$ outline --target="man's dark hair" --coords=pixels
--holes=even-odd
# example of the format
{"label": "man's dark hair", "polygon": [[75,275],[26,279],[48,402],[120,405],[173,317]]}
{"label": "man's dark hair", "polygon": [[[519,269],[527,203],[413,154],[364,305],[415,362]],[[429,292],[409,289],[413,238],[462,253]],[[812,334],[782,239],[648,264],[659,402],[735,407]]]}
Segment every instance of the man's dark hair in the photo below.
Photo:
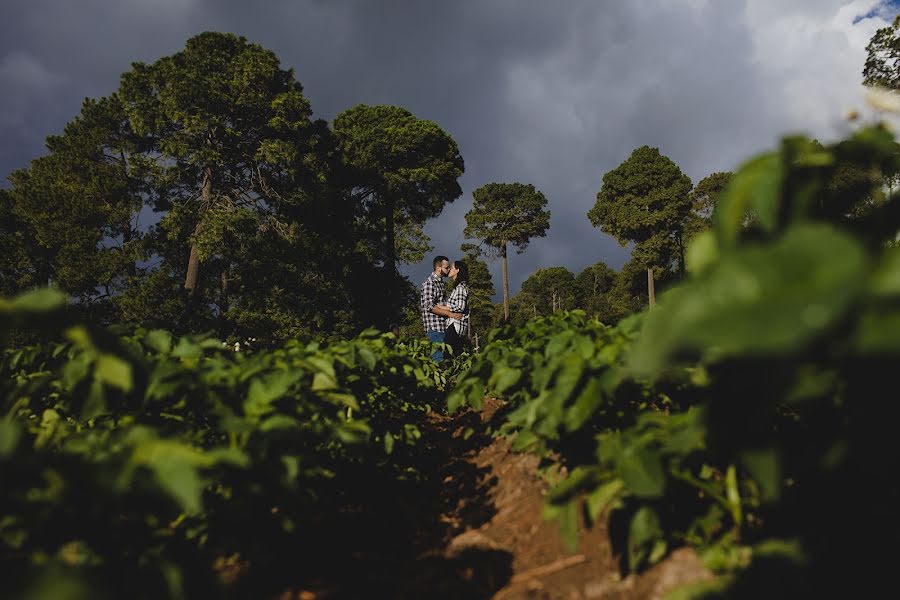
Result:
{"label": "man's dark hair", "polygon": [[439,255],[434,258],[433,263],[433,269],[436,269],[438,265],[442,263],[444,261],[449,261],[448,257],[441,255]]}

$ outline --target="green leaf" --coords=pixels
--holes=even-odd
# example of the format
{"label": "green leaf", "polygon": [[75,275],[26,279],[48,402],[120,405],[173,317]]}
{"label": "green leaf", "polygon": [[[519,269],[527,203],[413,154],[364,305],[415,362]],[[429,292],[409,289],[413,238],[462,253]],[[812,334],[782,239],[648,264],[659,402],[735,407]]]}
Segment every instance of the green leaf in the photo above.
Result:
{"label": "green leaf", "polygon": [[22,432],[21,427],[15,422],[9,419],[2,419],[0,422],[0,459],[6,459],[14,453],[18,445]]}
{"label": "green leaf", "polygon": [[161,354],[167,354],[171,351],[172,345],[172,334],[166,330],[157,329],[148,332],[144,338],[145,344],[150,348]]}
{"label": "green leaf", "polygon": [[5,300],[0,300],[0,311],[21,311],[35,313],[41,313],[48,312],[59,309],[66,305],[67,297],[65,294],[54,288],[41,288],[23,293],[15,297],[11,301]]}
{"label": "green leaf", "polygon": [[252,380],[249,387],[247,399],[244,403],[244,410],[247,415],[260,415],[270,411],[272,402],[284,396],[295,381],[302,376],[302,371],[280,371]]}
{"label": "green leaf", "polygon": [[371,429],[365,422],[354,420],[342,422],[336,428],[335,433],[340,441],[346,444],[359,444],[368,442],[371,433]]}
{"label": "green leaf", "polygon": [[87,396],[81,410],[80,415],[81,420],[85,421],[108,412],[106,401],[106,396],[105,389],[102,382],[99,378],[94,378],[91,382]]}
{"label": "green leaf", "polygon": [[180,338],[171,355],[178,358],[199,358],[203,355],[203,351],[199,344],[195,343],[185,337]]}
{"label": "green leaf", "polygon": [[364,346],[360,346],[358,349],[358,356],[363,366],[369,371],[373,371],[377,363],[377,358],[372,350]]}
{"label": "green leaf", "polygon": [[521,370],[508,367],[504,365],[498,367],[491,375],[488,381],[488,388],[494,390],[497,394],[501,395],[516,384],[522,376]]}
{"label": "green leaf", "polygon": [[97,379],[110,386],[118,388],[125,392],[129,391],[133,388],[132,371],[131,364],[116,356],[102,352],[97,359],[94,372]]}
{"label": "green leaf", "polygon": [[576,551],[578,543],[578,530],[579,524],[578,513],[579,503],[573,499],[573,501],[561,504],[545,504],[542,510],[542,515],[545,520],[557,519],[560,529],[560,536],[570,551]]}
{"label": "green leaf", "polygon": [[674,355],[686,356],[697,355],[706,360],[714,360],[738,354],[789,351],[802,346],[839,321],[861,292],[868,265],[867,254],[855,239],[827,224],[804,224],[793,227],[775,243],[764,247],[749,246],[729,253],[701,276],[671,290],[662,296],[656,308],[647,314],[642,332],[631,351],[628,364],[636,375],[653,375]]}
{"label": "green leaf", "polygon": [[394,437],[390,432],[386,432],[384,436],[384,449],[386,454],[390,455],[393,451],[394,445],[394,441],[395,441]]}
{"label": "green leaf", "polygon": [[596,470],[588,467],[580,466],[572,470],[569,475],[550,490],[546,500],[552,504],[559,505],[565,504],[574,499],[584,489],[592,486],[596,474]]}
{"label": "green leaf", "polygon": [[299,428],[299,424],[297,420],[291,416],[280,414],[276,414],[265,419],[260,423],[259,428],[260,431],[265,432],[274,430],[293,429]]}
{"label": "green leaf", "polygon": [[629,570],[634,573],[645,563],[652,563],[651,556],[657,561],[665,551],[665,544],[662,531],[657,513],[651,507],[643,506],[637,510],[633,516],[629,525],[627,548]]}
{"label": "green leaf", "polygon": [[[594,413],[604,400],[603,393],[604,385],[599,377],[589,379],[577,396],[572,406],[567,409],[564,416],[564,421],[565,427],[568,432],[573,432],[579,430],[584,424]],[[603,375],[604,377],[611,372],[607,371]]]}
{"label": "green leaf", "polygon": [[630,492],[638,497],[651,498],[660,497],[664,490],[666,481],[661,459],[658,453],[647,448],[628,446],[623,451],[617,466],[618,473]]}
{"label": "green leaf", "polygon": [[315,392],[333,390],[338,388],[338,385],[332,370],[332,374],[324,372],[316,372],[312,380],[311,390]]}
{"label": "green leaf", "polygon": [[744,451],[741,455],[742,462],[752,478],[759,485],[762,499],[767,502],[778,502],[781,492],[781,462],[779,454],[775,448],[770,447],[764,449]]}
{"label": "green leaf", "polygon": [[693,275],[697,275],[703,272],[717,261],[719,257],[719,253],[717,241],[713,232],[708,230],[700,233],[692,239],[685,253],[685,265],[688,272]]}
{"label": "green leaf", "polygon": [[781,157],[778,153],[773,152],[760,155],[746,162],[732,177],[727,187],[719,199],[713,218],[716,234],[721,244],[726,247],[734,245],[743,226],[746,215],[751,211],[765,230],[771,231],[775,225],[784,172]]}
{"label": "green leaf", "polygon": [[608,507],[614,504],[621,496],[625,488],[625,482],[621,479],[615,479],[605,483],[593,491],[587,498],[587,503],[588,515],[595,522],[602,512]]}

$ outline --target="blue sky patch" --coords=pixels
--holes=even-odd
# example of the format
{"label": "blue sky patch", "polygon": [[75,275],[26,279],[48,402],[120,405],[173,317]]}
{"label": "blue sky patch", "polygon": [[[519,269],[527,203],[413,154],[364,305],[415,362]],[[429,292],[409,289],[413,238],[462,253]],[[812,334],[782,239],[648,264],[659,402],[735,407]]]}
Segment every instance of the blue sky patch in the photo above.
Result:
{"label": "blue sky patch", "polygon": [[892,21],[894,16],[900,11],[900,0],[885,0],[866,13],[858,16],[854,18],[853,23],[854,25],[863,20],[879,16],[885,17],[887,20]]}

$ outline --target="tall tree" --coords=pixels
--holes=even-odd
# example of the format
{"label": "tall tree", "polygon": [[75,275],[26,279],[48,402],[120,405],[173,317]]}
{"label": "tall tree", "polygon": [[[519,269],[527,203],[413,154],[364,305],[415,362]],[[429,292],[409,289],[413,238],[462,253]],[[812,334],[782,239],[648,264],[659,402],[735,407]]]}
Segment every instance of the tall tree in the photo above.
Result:
{"label": "tall tree", "polygon": [[276,54],[233,34],[206,32],[189,39],[184,50],[150,64],[134,63],[131,70],[122,76],[120,91],[135,131],[153,137],[159,164],[164,167],[164,175],[156,182],[163,194],[157,208],[170,211],[167,222],[170,234],[188,242],[189,250],[184,287],[193,294],[198,290],[199,264],[224,249],[224,231],[237,228],[249,218],[259,227],[285,235],[288,226],[277,217],[280,204],[290,202],[287,191],[319,176],[314,150],[321,130],[310,122],[311,108],[291,70],[282,69]]}
{"label": "tall tree", "polygon": [[590,314],[596,316],[605,323],[609,323],[611,314],[609,294],[616,281],[617,275],[616,271],[601,261],[584,269],[574,279],[575,305]]}
{"label": "tall tree", "polygon": [[678,260],[682,274],[684,270],[684,227],[691,209],[691,181],[673,161],[661,154],[657,148],[644,146],[634,150],[628,159],[603,176],[603,183],[593,208],[588,211],[588,217],[592,225],[615,237],[623,246],[630,242],[636,243],[632,255],[641,261],[647,272],[648,296],[652,306],[654,299],[654,267],[666,267],[672,260]]}
{"label": "tall tree", "polygon": [[863,84],[870,86],[879,86],[894,90],[900,90],[900,15],[897,15],[891,25],[877,30],[866,47],[867,57],[863,71]]}
{"label": "tall tree", "polygon": [[32,161],[29,167],[13,172],[9,178],[13,185],[9,193],[16,216],[32,233],[35,256],[46,270],[46,277],[63,290],[88,302],[101,297],[110,298],[137,276],[137,264],[145,257],[137,217],[151,192],[146,183],[146,162],[141,155],[145,141],[132,132],[118,98],[113,96],[97,100],[85,99],[80,114],[67,125],[61,135],[47,137],[48,154]]}
{"label": "tall tree", "polygon": [[360,221],[360,227],[370,233],[375,244],[371,251],[373,260],[381,262],[389,277],[395,273],[397,261],[419,260],[430,247],[428,239],[421,227],[425,221],[440,214],[446,204],[454,201],[462,192],[457,180],[464,173],[464,163],[455,140],[434,122],[418,118],[406,109],[393,106],[369,106],[361,104],[340,113],[332,124],[334,134],[348,170],[348,181]]}
{"label": "tall tree", "polygon": [[469,294],[470,322],[472,333],[477,334],[483,337],[495,324],[495,306],[493,302],[495,291],[488,265],[479,256],[476,244],[461,244],[461,249],[464,254],[463,259],[468,267],[469,275]]}
{"label": "tall tree", "polygon": [[564,267],[549,267],[539,269],[526,278],[522,285],[520,293],[526,295],[532,303],[533,312],[537,315],[550,315],[559,310],[569,310],[574,309],[576,304],[575,275]]}
{"label": "tall tree", "polygon": [[15,214],[12,195],[5,189],[0,189],[0,296],[11,296],[37,285],[46,285],[49,269],[41,270],[46,263],[35,243],[35,236],[26,223]]}
{"label": "tall tree", "polygon": [[732,172],[714,172],[698,182],[690,192],[691,210],[685,222],[684,231],[685,245],[697,234],[710,228],[712,223],[712,217],[718,199],[732,178]]}
{"label": "tall tree", "polygon": [[467,224],[464,231],[465,238],[478,240],[480,252],[493,256],[499,255],[501,259],[504,312],[504,319],[509,320],[509,297],[507,251],[508,244],[513,244],[519,254],[524,252],[532,238],[545,236],[549,227],[550,211],[546,210],[547,198],[531,184],[513,183],[489,183],[473,191],[473,207],[465,216]]}

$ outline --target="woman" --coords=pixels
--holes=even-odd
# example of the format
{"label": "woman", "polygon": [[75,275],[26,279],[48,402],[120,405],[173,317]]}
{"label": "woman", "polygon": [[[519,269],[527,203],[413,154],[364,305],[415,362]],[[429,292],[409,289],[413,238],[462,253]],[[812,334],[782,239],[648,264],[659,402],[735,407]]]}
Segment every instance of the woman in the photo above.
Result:
{"label": "woman", "polygon": [[453,262],[450,269],[449,276],[454,281],[454,286],[450,294],[447,306],[452,311],[460,314],[460,319],[448,318],[444,342],[450,346],[453,356],[457,356],[462,353],[463,341],[468,337],[469,329],[469,320],[468,297],[469,293],[468,284],[469,276],[467,267],[463,261],[459,260]]}

